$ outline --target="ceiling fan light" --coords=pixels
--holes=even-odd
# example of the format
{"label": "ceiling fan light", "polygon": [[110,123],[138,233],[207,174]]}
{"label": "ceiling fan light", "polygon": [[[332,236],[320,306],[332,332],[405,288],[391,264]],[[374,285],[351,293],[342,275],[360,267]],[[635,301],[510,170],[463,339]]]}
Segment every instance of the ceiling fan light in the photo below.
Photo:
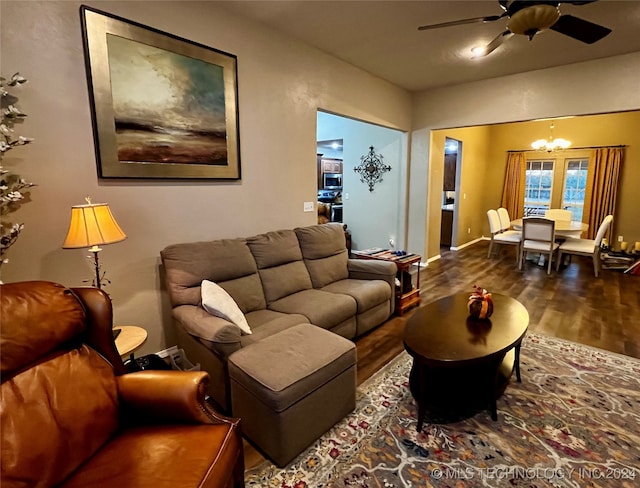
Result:
{"label": "ceiling fan light", "polygon": [[471,59],[485,56],[487,53],[487,46],[476,46],[471,49],[472,57],[471,55]]}
{"label": "ceiling fan light", "polygon": [[507,26],[510,31],[515,34],[527,35],[534,34],[542,30],[549,28],[556,23],[560,16],[560,12],[557,6],[541,4],[542,5],[534,5],[522,9],[516,12],[511,16]]}

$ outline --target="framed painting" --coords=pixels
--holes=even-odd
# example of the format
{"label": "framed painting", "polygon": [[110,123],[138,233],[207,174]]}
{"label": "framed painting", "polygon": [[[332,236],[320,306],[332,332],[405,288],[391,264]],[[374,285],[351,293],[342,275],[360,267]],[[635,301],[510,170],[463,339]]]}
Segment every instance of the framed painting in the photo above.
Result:
{"label": "framed painting", "polygon": [[237,88],[237,60],[236,56],[82,5],[80,9],[98,172],[100,178],[231,179],[240,179],[239,134]]}

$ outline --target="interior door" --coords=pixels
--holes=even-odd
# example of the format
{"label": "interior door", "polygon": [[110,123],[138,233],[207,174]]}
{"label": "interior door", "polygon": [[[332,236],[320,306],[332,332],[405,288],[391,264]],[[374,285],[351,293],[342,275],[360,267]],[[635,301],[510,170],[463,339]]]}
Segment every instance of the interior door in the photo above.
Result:
{"label": "interior door", "polygon": [[443,186],[441,212],[441,222],[440,245],[447,248],[453,246],[456,238],[457,206],[457,190],[459,178],[459,167],[461,148],[461,142],[450,138],[445,138],[445,149],[443,175]]}

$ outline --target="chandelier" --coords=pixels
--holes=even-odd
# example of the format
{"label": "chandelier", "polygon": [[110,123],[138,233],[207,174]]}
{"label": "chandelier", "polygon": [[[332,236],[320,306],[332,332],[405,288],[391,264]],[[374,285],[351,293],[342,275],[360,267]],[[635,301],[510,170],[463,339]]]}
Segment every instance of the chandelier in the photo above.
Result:
{"label": "chandelier", "polygon": [[547,152],[551,152],[563,150],[568,148],[571,144],[571,142],[565,139],[559,138],[553,138],[553,134],[554,124],[550,124],[550,134],[548,139],[541,139],[534,141],[531,145],[533,149],[540,151]]}

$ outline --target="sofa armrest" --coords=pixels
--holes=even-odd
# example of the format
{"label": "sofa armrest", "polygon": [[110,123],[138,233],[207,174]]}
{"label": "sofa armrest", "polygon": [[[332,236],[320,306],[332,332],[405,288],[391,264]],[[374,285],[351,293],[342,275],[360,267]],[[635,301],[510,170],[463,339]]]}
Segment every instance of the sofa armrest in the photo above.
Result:
{"label": "sofa armrest", "polygon": [[210,314],[200,306],[190,305],[181,305],[174,308],[172,312],[174,318],[180,322],[188,333],[214,343],[226,344],[225,346],[237,344],[238,348],[240,347],[241,332],[238,326],[222,318]]}
{"label": "sofa armrest", "polygon": [[392,290],[395,290],[395,280],[397,272],[397,266],[392,262],[375,260],[355,259],[348,259],[347,263],[349,274],[349,278],[354,279],[377,280],[383,280],[388,282]]}
{"label": "sofa armrest", "polygon": [[395,289],[396,291],[395,281],[397,273],[397,267],[395,263],[386,261],[358,259],[348,258],[347,265],[349,274],[349,278],[353,279],[374,280],[382,280],[387,282],[391,289],[391,306],[390,313],[393,313],[395,308]]}
{"label": "sofa armrest", "polygon": [[237,423],[238,419],[231,419],[216,412],[210,408],[205,400],[205,393],[208,382],[208,373],[201,371],[190,372],[176,371],[156,371],[149,370],[122,375],[116,378],[119,396],[124,411],[125,419],[149,422],[157,421],[181,423],[205,423],[209,424],[228,423]]}

